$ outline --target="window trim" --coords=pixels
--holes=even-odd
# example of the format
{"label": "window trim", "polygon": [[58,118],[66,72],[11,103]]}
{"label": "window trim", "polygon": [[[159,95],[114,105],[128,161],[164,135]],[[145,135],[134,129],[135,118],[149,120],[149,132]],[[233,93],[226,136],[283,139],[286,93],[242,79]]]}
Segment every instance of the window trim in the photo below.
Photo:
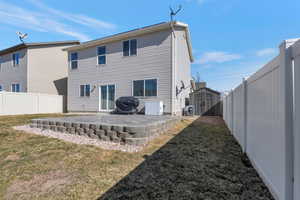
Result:
{"label": "window trim", "polygon": [[[22,92],[21,91],[21,84],[19,83],[11,83],[11,92],[18,93]],[[18,92],[14,91],[13,90],[13,85],[19,85],[19,91]]]}
{"label": "window trim", "polygon": [[[69,66],[71,70],[77,70],[78,68],[79,63],[78,60],[79,60],[78,57],[78,52],[77,51],[75,52],[70,53],[70,59]],[[75,53],[77,54],[77,59],[76,60],[72,60],[72,54],[76,54]],[[77,67],[76,68],[72,68],[72,64],[73,62],[77,62]]]}
{"label": "window trim", "polygon": [[[80,84],[79,87],[79,97],[82,98],[87,98],[91,97],[91,84]],[[86,88],[88,85],[89,87],[90,92],[89,90],[89,96],[85,95],[88,94],[85,92],[87,91]],[[83,94],[84,94],[82,97],[81,94],[81,86],[85,86],[83,87],[84,89]]]}
{"label": "window trim", "polygon": [[[107,64],[107,46],[105,45],[101,45],[103,46],[97,46],[96,49],[96,65],[99,66],[103,66]],[[99,55],[98,54],[98,48],[100,48],[101,47],[105,47],[105,54]],[[105,64],[99,64],[99,56],[105,56]]]}
{"label": "window trim", "polygon": [[[18,52],[14,52],[16,53],[12,53],[12,66],[14,67],[18,67],[20,64],[20,53]],[[15,62],[14,55],[18,55],[18,64],[15,64]]]}
{"label": "window trim", "polygon": [[[122,43],[122,56],[126,58],[129,57],[133,57],[138,56],[138,40],[135,38],[131,39],[123,40]],[[134,55],[131,54],[131,40],[136,40],[136,54]],[[128,56],[124,56],[124,42],[126,42],[129,41],[129,55]]]}
{"label": "window trim", "polygon": [[[147,78],[143,79],[137,79],[132,80],[132,96],[138,98],[156,98],[158,97],[159,85],[159,79],[157,78]],[[146,85],[146,80],[154,80],[152,79],[156,79],[156,96],[145,96],[146,90],[145,91]],[[134,81],[140,81],[142,80],[144,83],[144,95],[142,96],[134,96]]]}

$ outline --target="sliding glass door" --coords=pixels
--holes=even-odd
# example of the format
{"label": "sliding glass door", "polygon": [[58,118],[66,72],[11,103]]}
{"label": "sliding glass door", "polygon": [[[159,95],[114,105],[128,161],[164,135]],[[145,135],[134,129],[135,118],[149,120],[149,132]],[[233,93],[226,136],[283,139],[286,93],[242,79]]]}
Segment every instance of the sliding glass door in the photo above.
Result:
{"label": "sliding glass door", "polygon": [[103,85],[101,86],[100,87],[100,110],[103,111],[110,111],[115,109],[115,85]]}

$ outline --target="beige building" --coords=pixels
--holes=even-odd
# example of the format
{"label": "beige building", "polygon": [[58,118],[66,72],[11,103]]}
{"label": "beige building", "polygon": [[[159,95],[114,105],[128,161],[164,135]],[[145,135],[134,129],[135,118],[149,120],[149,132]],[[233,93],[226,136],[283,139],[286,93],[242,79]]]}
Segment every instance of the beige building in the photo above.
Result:
{"label": "beige building", "polygon": [[164,106],[164,113],[175,114],[181,114],[185,104],[185,98],[188,98],[190,89],[191,72],[190,65],[193,60],[192,50],[188,25],[178,22],[167,22],[141,28],[95,40],[82,43],[65,49],[69,54],[68,97],[68,110],[72,112],[80,111],[103,112],[107,112],[112,111],[115,107],[115,100],[122,96],[134,96],[140,99],[141,104],[140,110],[146,101],[162,101]]}
{"label": "beige building", "polygon": [[66,95],[67,91],[67,76],[68,72],[67,65],[68,56],[66,52],[62,51],[62,49],[78,44],[78,41],[63,41],[59,42],[29,43],[20,44],[6,49],[0,50],[0,91],[19,92],[27,92],[38,93],[53,94]]}

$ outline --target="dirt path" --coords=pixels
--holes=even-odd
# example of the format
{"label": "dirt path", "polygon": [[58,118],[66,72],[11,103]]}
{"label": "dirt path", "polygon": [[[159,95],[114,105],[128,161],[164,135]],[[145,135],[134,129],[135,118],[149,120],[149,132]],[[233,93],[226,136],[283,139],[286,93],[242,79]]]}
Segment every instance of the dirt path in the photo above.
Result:
{"label": "dirt path", "polygon": [[177,135],[157,151],[150,156],[146,157],[145,161],[98,199],[187,199],[220,200],[273,200],[268,190],[259,177],[254,169],[247,162],[243,161],[243,155],[239,146],[233,137],[229,133],[223,122],[220,118],[210,117],[204,117],[198,119],[192,124]]}

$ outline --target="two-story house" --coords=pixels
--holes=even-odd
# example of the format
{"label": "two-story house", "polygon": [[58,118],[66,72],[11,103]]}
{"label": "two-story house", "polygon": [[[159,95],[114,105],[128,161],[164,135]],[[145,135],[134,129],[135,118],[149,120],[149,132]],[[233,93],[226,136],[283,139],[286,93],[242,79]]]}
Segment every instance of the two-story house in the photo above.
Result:
{"label": "two-story house", "polygon": [[38,93],[55,94],[66,95],[68,68],[66,67],[68,62],[68,57],[67,53],[61,50],[64,48],[79,44],[79,41],[62,41],[58,42],[27,43],[20,44],[6,49],[0,50],[0,91],[17,92],[27,92]]}
{"label": "two-story house", "polygon": [[81,111],[82,112],[107,112],[115,109],[115,101],[118,97],[125,96],[134,96],[140,99],[142,108],[145,101],[162,101],[164,105],[164,113],[173,114],[182,114],[182,109],[185,105],[185,99],[189,97],[191,74],[190,66],[193,59],[192,50],[188,25],[178,22],[166,22],[133,30],[86,42],[65,49],[69,55],[68,94],[68,111],[73,112]]}

